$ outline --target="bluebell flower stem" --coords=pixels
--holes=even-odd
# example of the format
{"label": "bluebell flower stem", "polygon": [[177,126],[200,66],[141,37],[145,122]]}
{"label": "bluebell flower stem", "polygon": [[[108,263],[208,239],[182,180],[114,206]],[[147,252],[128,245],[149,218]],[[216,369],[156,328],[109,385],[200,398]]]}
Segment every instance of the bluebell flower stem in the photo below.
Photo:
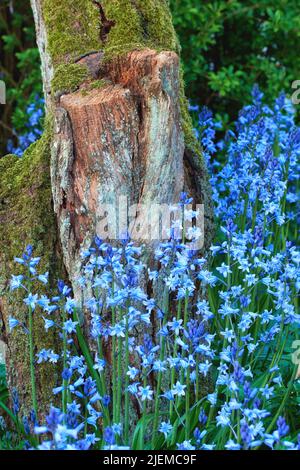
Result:
{"label": "bluebell flower stem", "polygon": [[[67,408],[67,380],[65,379],[63,379],[63,383],[62,400],[62,410],[64,414],[66,414]],[[63,330],[63,370],[65,370],[67,366],[67,339],[66,332],[67,331]],[[65,317],[64,320],[62,321],[65,321]]]}
{"label": "bluebell flower stem", "polygon": [[[160,370],[158,374],[157,382],[155,399],[154,416],[153,424],[152,441],[152,450],[154,449],[156,437],[158,429],[159,421],[159,414],[160,396],[161,392],[162,376],[162,371]],[[160,360],[162,361],[164,357],[165,353],[165,337],[161,337],[161,349]]]}
{"label": "bluebell flower stem", "polygon": [[188,366],[186,373],[186,385],[185,404],[185,412],[186,416],[185,427],[185,437],[187,441],[189,439],[190,431],[191,431],[190,426],[190,369]]}
{"label": "bluebell flower stem", "polygon": [[[113,404],[113,422],[116,422],[117,412],[117,358],[116,339],[114,335],[112,338],[112,382]],[[112,313],[112,325],[116,324],[115,323],[115,312],[113,308]]]}
{"label": "bluebell flower stem", "polygon": [[[171,373],[171,378],[170,389],[171,391],[175,383],[176,374],[176,370],[175,367],[173,367]],[[181,315],[182,303],[182,299],[179,299],[177,309],[177,320],[179,320]],[[172,416],[173,412],[173,408],[174,404],[173,401],[170,401],[169,411],[170,417]],[[176,342],[174,343],[173,358],[175,359],[177,356],[177,344]]]}
{"label": "bluebell flower stem", "polygon": [[124,435],[125,445],[129,445],[129,393],[128,389],[129,385],[129,377],[127,373],[128,372],[129,362],[129,331],[128,310],[126,313],[126,331],[125,336],[126,334],[125,341],[125,412],[124,423],[125,421],[124,430]]}
{"label": "bluebell flower stem", "polygon": [[[96,289],[95,294],[96,292],[97,308],[97,312],[99,319],[101,318],[100,303],[101,296],[101,292],[100,289]],[[105,375],[105,371],[102,371],[98,374],[100,375],[100,379],[102,386],[102,396],[106,395],[106,390]],[[103,360],[102,340],[102,336],[98,336],[97,338],[97,342],[99,359]]]}
{"label": "bluebell flower stem", "polygon": [[29,330],[29,345],[30,365],[31,387],[33,409],[36,415],[37,417],[38,415],[38,409],[36,393],[35,367],[34,366],[34,351],[33,330],[33,312],[31,307],[30,306],[28,310]]}
{"label": "bluebell flower stem", "polygon": [[85,403],[85,413],[84,430],[84,436],[86,437],[88,429],[88,421],[87,423],[88,415],[88,411],[87,406],[88,402],[86,398]]}
{"label": "bluebell flower stem", "polygon": [[196,379],[195,392],[195,396],[196,404],[199,400],[200,388],[200,380],[199,367],[199,356],[197,353],[196,364]]}
{"label": "bluebell flower stem", "polygon": [[[142,431],[142,440],[141,438],[142,445],[142,449],[146,448],[145,447],[145,428],[146,428],[145,424],[147,413],[147,401],[145,398],[143,402],[142,400],[142,418],[143,422]],[[143,386],[146,387],[147,385],[147,374],[146,367],[143,371]]]}
{"label": "bluebell flower stem", "polygon": [[118,380],[117,389],[117,405],[116,414],[117,412],[116,419],[116,423],[120,423],[121,414],[122,396],[122,388],[123,382],[122,377],[123,379],[122,370],[122,339],[120,336],[118,339],[118,352],[117,371],[118,369],[117,376],[117,382]]}
{"label": "bluebell flower stem", "polygon": [[[100,375],[100,379],[102,386],[102,396],[106,395],[106,385],[104,371],[102,371],[98,374]],[[98,337],[97,340],[98,351],[99,357],[102,361],[103,357],[102,342],[102,341],[100,337]]]}
{"label": "bluebell flower stem", "polygon": [[[185,332],[187,330],[188,316],[188,307],[189,299],[188,292],[187,290],[185,295],[184,310],[184,323],[183,323]],[[185,376],[184,371],[185,370],[182,370],[181,373],[181,381],[183,384]],[[190,384],[189,382],[187,385],[186,391],[186,395],[188,395],[190,392],[189,388]],[[183,350],[182,354],[182,358],[186,356],[186,352],[187,351]],[[189,370],[189,366],[187,369],[187,373]],[[180,398],[178,401],[179,404],[180,400]]]}
{"label": "bluebell flower stem", "polygon": [[[112,384],[113,404],[112,402],[113,410],[113,423],[117,422],[116,421],[117,415],[117,357],[116,342],[116,338],[114,335],[112,338]],[[113,328],[114,327],[116,322],[116,311],[114,306],[112,306],[112,318],[111,323]],[[114,295],[114,281],[112,284],[112,295]]]}
{"label": "bluebell flower stem", "polygon": [[[162,370],[159,370],[158,375],[157,381],[155,398],[154,415],[153,425],[152,438],[152,450],[155,446],[155,442],[159,424],[159,403],[161,391],[162,377]],[[168,289],[165,289],[164,296],[164,312],[161,327],[162,328],[164,327],[167,321],[169,312],[169,294]],[[166,338],[162,333],[160,336],[160,359],[161,363],[164,360],[165,354]]]}

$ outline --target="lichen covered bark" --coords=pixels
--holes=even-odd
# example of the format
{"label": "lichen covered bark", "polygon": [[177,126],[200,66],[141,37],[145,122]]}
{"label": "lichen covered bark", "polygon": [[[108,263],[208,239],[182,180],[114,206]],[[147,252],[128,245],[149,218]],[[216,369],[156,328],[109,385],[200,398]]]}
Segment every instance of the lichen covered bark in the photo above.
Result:
{"label": "lichen covered bark", "polygon": [[[52,208],[51,188],[49,174],[49,148],[51,136],[49,128],[41,140],[29,148],[21,160],[12,155],[0,159],[0,326],[1,338],[7,346],[7,363],[8,381],[10,389],[17,388],[22,406],[22,412],[27,413],[31,406],[28,336],[19,329],[10,332],[8,323],[9,315],[24,322],[26,314],[20,295],[15,292],[11,293],[9,287],[9,281],[12,273],[20,272],[20,267],[15,264],[13,260],[23,252],[27,244],[33,244],[36,256],[42,256],[41,270],[50,272],[51,283],[61,270],[61,263],[58,259],[56,228],[56,224]],[[38,400],[42,408],[51,401],[52,388],[57,383],[57,375],[50,365],[36,365],[38,381]],[[46,334],[41,313],[37,311],[34,317],[34,340],[37,352],[43,348],[56,349],[56,338],[51,334]]]}

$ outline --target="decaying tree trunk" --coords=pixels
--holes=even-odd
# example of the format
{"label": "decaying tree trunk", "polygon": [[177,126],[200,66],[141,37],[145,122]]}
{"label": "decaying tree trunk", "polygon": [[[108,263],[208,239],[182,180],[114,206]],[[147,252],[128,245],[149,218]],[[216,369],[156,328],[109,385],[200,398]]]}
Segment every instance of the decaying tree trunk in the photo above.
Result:
{"label": "decaying tree trunk", "polygon": [[[166,0],[31,0],[36,26],[38,46],[40,50],[49,126],[42,140],[29,150],[21,162],[7,156],[0,163],[2,171],[0,175],[1,267],[1,307],[4,334],[8,346],[7,363],[11,387],[16,386],[24,399],[23,387],[28,381],[24,359],[8,330],[7,322],[10,308],[6,293],[6,279],[10,271],[13,254],[21,250],[26,241],[36,244],[46,263],[52,259],[53,274],[57,275],[57,253],[60,253],[70,281],[75,287],[75,280],[81,266],[80,253],[82,247],[89,245],[96,232],[100,207],[104,204],[116,205],[119,197],[126,196],[129,204],[170,204],[178,202],[181,190],[186,190],[197,203],[203,203],[205,211],[205,250],[210,244],[213,228],[212,206],[206,169],[193,134],[191,121],[188,115],[180,68],[179,47]],[[52,384],[41,382],[40,389],[44,389],[40,396],[41,401]],[[52,191],[54,214],[51,210],[50,187]],[[19,228],[13,233],[15,224]]]}

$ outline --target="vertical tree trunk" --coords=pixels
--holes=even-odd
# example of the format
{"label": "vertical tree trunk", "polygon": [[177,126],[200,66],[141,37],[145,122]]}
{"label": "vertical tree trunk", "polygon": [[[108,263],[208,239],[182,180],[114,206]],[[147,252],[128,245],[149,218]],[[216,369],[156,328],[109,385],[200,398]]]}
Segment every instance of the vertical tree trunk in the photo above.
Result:
{"label": "vertical tree trunk", "polygon": [[[99,208],[107,202],[116,206],[119,197],[125,196],[130,204],[172,204],[179,200],[180,192],[185,189],[197,203],[203,203],[205,210],[205,250],[211,242],[213,218],[208,178],[198,145],[194,138],[183,87],[179,56],[179,47],[166,0],[103,0],[99,2],[92,0],[31,0],[36,24],[37,40],[40,51],[48,116],[53,125],[47,136],[49,145],[45,151],[39,142],[35,148],[38,162],[43,149],[43,163],[50,166],[51,184],[48,178],[48,170],[44,169],[44,186],[37,185],[33,174],[27,185],[28,193],[24,197],[35,201],[47,192],[46,205],[49,209],[50,201],[48,191],[51,185],[58,238],[69,279],[76,289],[75,281],[81,266],[80,252],[94,237],[99,219]],[[25,220],[21,223],[19,238],[12,243],[19,248],[24,238],[31,238],[40,245],[47,245],[46,257],[53,253],[56,242],[56,226],[54,222],[47,229],[42,206],[38,210],[32,223],[41,228],[41,234],[33,237],[31,232],[25,235]],[[7,334],[10,383],[21,389],[20,377],[12,373],[12,354],[16,355],[22,369],[23,359],[13,343],[11,336]],[[0,208],[0,218],[11,218],[9,211],[15,208],[15,219],[19,218],[19,195],[14,192],[16,201],[8,195],[8,205]],[[10,263],[12,252],[7,246],[8,234],[1,228],[1,257]],[[14,164],[27,174],[34,168],[30,151],[24,160]],[[7,332],[8,303],[3,292],[2,299],[2,312],[4,328]],[[6,159],[6,173],[11,172],[12,159]],[[1,189],[5,194],[10,189],[2,189],[6,179],[0,175]],[[3,266],[2,277],[9,271]],[[26,379],[23,372],[22,383]]]}

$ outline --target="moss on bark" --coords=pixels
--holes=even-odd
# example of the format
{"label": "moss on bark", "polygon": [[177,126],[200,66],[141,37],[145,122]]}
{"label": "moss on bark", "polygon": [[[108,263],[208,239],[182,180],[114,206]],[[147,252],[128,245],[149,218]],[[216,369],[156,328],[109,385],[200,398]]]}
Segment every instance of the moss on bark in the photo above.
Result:
{"label": "moss on bark", "polygon": [[105,51],[106,57],[111,58],[129,51],[147,47],[159,50],[170,50],[179,52],[179,44],[173,27],[171,15],[167,0],[102,0],[101,3],[107,19],[115,21],[115,25],[111,29],[104,43],[100,38],[101,22],[98,7],[90,0],[43,0],[43,14],[48,36],[48,49],[54,65],[70,62],[79,56],[101,48]]}
{"label": "moss on bark", "polygon": [[[10,332],[8,326],[8,319],[10,315],[24,322],[26,315],[26,310],[23,305],[20,295],[16,292],[10,293],[9,288],[9,280],[12,273],[20,272],[20,266],[16,266],[13,261],[15,256],[20,255],[28,243],[33,244],[36,256],[42,256],[41,270],[50,272],[51,283],[61,270],[61,263],[57,258],[57,244],[56,225],[52,207],[52,202],[49,169],[49,164],[51,129],[48,125],[42,139],[29,148],[22,159],[10,155],[0,159],[0,308],[0,328],[3,332],[3,339],[8,345],[9,350],[7,367],[10,387],[17,386],[23,411],[27,413],[31,406],[30,396],[30,382],[28,344],[28,337],[20,328]],[[50,403],[53,386],[57,383],[57,373],[50,365],[38,365],[38,387],[39,401],[43,406]],[[44,348],[56,349],[56,338],[51,334],[46,334],[41,313],[37,311],[34,316],[34,339],[36,347],[36,352]]]}
{"label": "moss on bark", "polygon": [[[6,253],[8,249],[12,256],[15,256],[24,245],[25,241],[30,239],[38,241],[40,239],[51,237],[51,230],[54,219],[51,203],[51,189],[49,173],[49,163],[51,132],[51,128],[48,124],[43,137],[29,148],[21,159],[11,155],[5,157],[0,160],[0,218],[1,222],[0,231],[0,239],[1,247],[5,247]],[[38,220],[44,222],[35,225],[33,222]]]}
{"label": "moss on bark", "polygon": [[87,67],[83,65],[79,64],[61,64],[55,69],[54,76],[52,80],[52,93],[61,92],[68,93],[76,91],[79,86],[89,77],[89,73]]}
{"label": "moss on bark", "polygon": [[88,53],[92,50],[96,50],[100,49],[100,24],[98,11],[91,0],[43,0],[42,5],[44,19],[47,31],[48,41],[48,51],[53,62],[54,67],[59,64],[71,62],[78,56]]}
{"label": "moss on bark", "polygon": [[179,53],[179,43],[172,23],[172,19],[167,0],[101,0],[107,19],[115,21],[115,26],[112,27],[107,37],[107,41],[103,44],[105,53],[105,60],[109,60],[116,56],[130,51],[136,49],[150,48],[159,51],[165,50],[174,51]]}

